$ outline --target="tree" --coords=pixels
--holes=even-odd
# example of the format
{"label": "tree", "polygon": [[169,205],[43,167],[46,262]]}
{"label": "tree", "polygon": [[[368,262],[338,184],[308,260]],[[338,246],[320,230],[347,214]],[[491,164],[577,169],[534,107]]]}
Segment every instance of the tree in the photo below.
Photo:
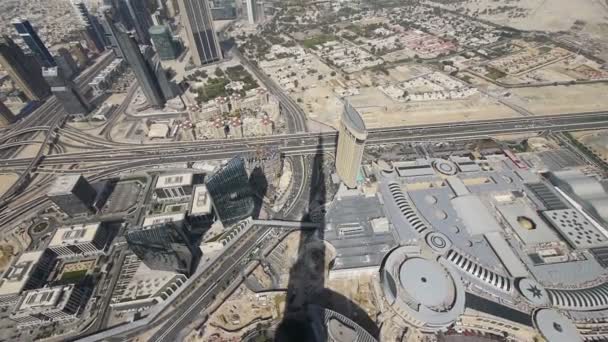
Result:
{"label": "tree", "polygon": [[299,84],[299,81],[298,80],[294,80],[294,86],[297,88]]}
{"label": "tree", "polygon": [[322,80],[323,79],[323,75],[318,75],[318,80]]}
{"label": "tree", "polygon": [[223,72],[221,69],[222,68],[217,67],[214,72],[215,76],[218,77],[222,77],[224,73]]}
{"label": "tree", "polygon": [[336,76],[336,72],[334,71],[333,70],[330,74],[330,76],[333,76],[331,77]]}

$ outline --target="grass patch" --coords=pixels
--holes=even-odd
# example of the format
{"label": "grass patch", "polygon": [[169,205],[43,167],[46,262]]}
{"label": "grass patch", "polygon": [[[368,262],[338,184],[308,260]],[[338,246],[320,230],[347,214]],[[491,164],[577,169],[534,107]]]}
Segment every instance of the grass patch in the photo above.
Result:
{"label": "grass patch", "polygon": [[488,70],[489,72],[484,76],[493,80],[496,80],[504,77],[507,76],[506,73],[502,72],[502,71],[492,68],[488,68]]}
{"label": "grass patch", "polygon": [[334,35],[325,34],[321,34],[304,40],[302,43],[304,47],[309,48],[314,48],[315,46],[323,44],[327,42],[334,41],[337,39]]}
{"label": "grass patch", "polygon": [[64,272],[60,280],[64,282],[76,282],[82,279],[86,274],[88,270],[84,268],[84,270],[73,271],[69,272]]}

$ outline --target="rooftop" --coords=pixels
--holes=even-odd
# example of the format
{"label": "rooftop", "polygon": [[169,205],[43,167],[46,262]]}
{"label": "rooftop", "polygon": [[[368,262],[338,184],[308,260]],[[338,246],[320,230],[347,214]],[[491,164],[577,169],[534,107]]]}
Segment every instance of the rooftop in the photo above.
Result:
{"label": "rooftop", "polygon": [[165,188],[177,187],[182,186],[191,185],[193,176],[192,173],[184,173],[180,174],[163,175],[159,176],[156,185],[156,189]]}
{"label": "rooftop", "polygon": [[174,222],[181,222],[185,220],[185,215],[184,211],[179,213],[162,215],[150,216],[145,217],[142,226],[147,227],[165,223]]}
{"label": "rooftop", "polygon": [[76,174],[74,175],[65,175],[58,177],[49,190],[48,193],[49,196],[55,195],[59,195],[71,193],[73,188],[74,188],[79,180],[83,176]]}
{"label": "rooftop", "polygon": [[207,187],[204,185],[197,185],[194,189],[190,211],[190,215],[206,215],[212,212],[212,200],[208,193]]}
{"label": "rooftop", "polygon": [[343,118],[345,123],[352,132],[365,137],[359,138],[364,140],[366,135],[367,137],[367,133],[364,121],[359,113],[350,103],[346,102],[344,108],[343,114]]}
{"label": "rooftop", "polygon": [[24,286],[31,272],[43,253],[42,251],[36,251],[34,252],[23,253],[15,263],[7,269],[3,276],[0,286],[0,296],[15,294],[18,294]]}
{"label": "rooftop", "polygon": [[92,223],[75,225],[59,228],[55,233],[49,244],[49,247],[63,246],[68,245],[72,245],[89,242],[93,240],[97,232],[100,227],[101,223],[97,222],[96,223]]}

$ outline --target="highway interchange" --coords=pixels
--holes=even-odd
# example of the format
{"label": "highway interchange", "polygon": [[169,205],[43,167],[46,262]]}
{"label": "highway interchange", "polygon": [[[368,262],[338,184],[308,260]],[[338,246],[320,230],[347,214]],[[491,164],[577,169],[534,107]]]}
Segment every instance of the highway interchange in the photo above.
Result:
{"label": "highway interchange", "polygon": [[[24,215],[34,213],[51,205],[44,195],[44,191],[54,178],[54,174],[75,173],[85,173],[90,181],[102,180],[132,170],[144,170],[154,166],[207,160],[228,159],[236,155],[249,153],[264,145],[274,145],[290,160],[293,168],[294,191],[285,211],[285,217],[295,218],[305,205],[302,201],[310,180],[308,155],[320,152],[334,154],[336,146],[337,132],[315,134],[307,133],[305,114],[299,106],[260,70],[241,56],[243,62],[280,102],[282,112],[286,120],[289,133],[267,137],[224,140],[206,140],[190,142],[176,142],[136,145],[111,141],[110,130],[103,131],[103,136],[94,136],[63,125],[57,117],[61,110],[55,98],[50,99],[29,116],[3,132],[0,142],[0,170],[4,172],[19,172],[22,178],[37,178],[26,188],[9,190],[9,200],[0,214],[0,228]],[[242,278],[238,271],[242,262],[255,246],[268,242],[269,230],[261,234],[243,234],[237,242],[222,253],[223,259],[210,272],[196,280],[201,282],[187,296],[188,305],[181,305],[168,314],[158,312],[159,319],[138,321],[86,337],[82,341],[97,341],[102,339],[121,340],[135,336],[153,327],[162,326],[150,341],[168,341],[177,340],[180,333],[185,327],[200,318],[200,313],[211,306],[217,296],[225,289],[239,284]],[[591,112],[548,116],[540,116],[443,124],[407,126],[369,130],[368,145],[481,138],[499,134],[531,132],[558,132],[608,128],[608,112]],[[16,148],[39,142],[33,138],[41,132],[46,132],[45,140],[35,158],[11,158]],[[54,139],[57,146],[67,145],[62,138],[81,144],[85,151],[67,153],[58,148],[59,153],[47,153],[44,145]],[[103,67],[101,62],[81,77],[81,83],[87,83]],[[122,105],[110,119],[109,127],[127,106]],[[133,86],[128,97],[133,96]],[[240,55],[235,48],[232,53]]]}

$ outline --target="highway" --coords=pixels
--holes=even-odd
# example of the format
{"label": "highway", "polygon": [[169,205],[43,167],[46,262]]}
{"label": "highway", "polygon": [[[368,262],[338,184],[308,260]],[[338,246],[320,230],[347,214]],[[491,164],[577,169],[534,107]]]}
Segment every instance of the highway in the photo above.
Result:
{"label": "highway", "polygon": [[[308,134],[289,134],[247,139],[221,140],[207,140],[174,144],[148,145],[139,145],[131,147],[116,147],[91,151],[56,154],[46,156],[39,166],[44,169],[53,166],[92,163],[110,163],[149,160],[152,164],[161,163],[175,163],[187,161],[215,159],[225,159],[235,155],[252,152],[260,145],[278,145],[279,150],[286,156],[294,156],[315,153],[320,149],[325,152],[334,152],[337,138],[336,131],[312,136]],[[367,145],[375,145],[389,143],[435,141],[482,138],[494,135],[514,133],[551,131],[555,132],[585,130],[608,128],[608,113],[593,113],[499,120],[433,125],[422,125],[370,130]],[[31,158],[20,158],[17,159],[0,160],[0,170],[17,170],[31,164]]]}

